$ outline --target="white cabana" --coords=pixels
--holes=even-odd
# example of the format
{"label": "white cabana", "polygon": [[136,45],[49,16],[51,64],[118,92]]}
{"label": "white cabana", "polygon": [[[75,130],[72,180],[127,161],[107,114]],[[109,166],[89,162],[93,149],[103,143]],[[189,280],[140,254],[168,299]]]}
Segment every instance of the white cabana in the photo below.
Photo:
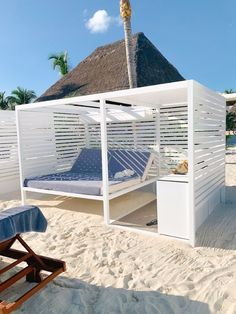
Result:
{"label": "white cabana", "polygon": [[[116,226],[115,222],[135,209],[126,208],[118,218],[111,217],[110,203],[115,201],[118,207],[121,200],[136,191],[145,199],[147,191],[153,191],[153,185],[156,185],[157,211],[156,215],[158,223],[155,233],[187,240],[194,246],[196,231],[219,203],[224,201],[225,164],[225,99],[218,94],[191,80],[127,90],[35,103],[17,107],[17,122],[21,180],[22,199],[25,203],[27,191],[103,201],[104,223]],[[174,174],[173,170],[185,159],[188,163],[188,174]],[[152,200],[148,199],[139,203],[143,206]],[[101,170],[99,166],[99,151],[101,155]]]}

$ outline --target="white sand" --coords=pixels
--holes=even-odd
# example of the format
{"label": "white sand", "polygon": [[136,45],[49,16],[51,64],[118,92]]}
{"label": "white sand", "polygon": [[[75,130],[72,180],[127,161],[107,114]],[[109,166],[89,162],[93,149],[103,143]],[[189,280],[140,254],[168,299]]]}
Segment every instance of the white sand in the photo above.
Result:
{"label": "white sand", "polygon": [[[44,314],[51,313],[77,313],[102,313],[106,314],[119,313],[165,313],[169,314],[184,313],[236,313],[236,203],[230,203],[214,212],[198,232],[198,246],[194,249],[181,242],[112,229],[104,226],[101,211],[91,211],[87,208],[81,208],[79,200],[58,198],[37,201],[33,200],[31,202],[39,205],[48,220],[49,226],[46,234],[28,234],[23,237],[38,253],[66,260],[68,270],[23,306],[18,312],[30,314],[40,313]],[[227,196],[233,199],[236,194],[236,156],[230,155],[227,159],[227,185],[230,185]],[[16,205],[19,201],[1,201],[0,208],[6,208]],[[20,283],[15,290],[16,294],[25,288],[26,283]]]}

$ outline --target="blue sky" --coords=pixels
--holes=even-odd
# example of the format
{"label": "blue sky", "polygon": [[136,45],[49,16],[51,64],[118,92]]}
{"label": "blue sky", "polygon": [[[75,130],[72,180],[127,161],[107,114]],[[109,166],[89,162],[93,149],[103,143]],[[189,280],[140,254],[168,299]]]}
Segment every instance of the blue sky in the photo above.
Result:
{"label": "blue sky", "polygon": [[[9,0],[0,2],[1,17],[0,22],[0,90],[8,93],[18,86],[35,90],[38,96],[60,78],[59,74],[53,70],[47,56],[51,53],[67,50],[70,58],[70,64],[74,67],[98,46],[123,38],[123,29],[118,20],[119,12],[119,0],[42,0],[38,1],[26,0]],[[236,23],[236,0],[200,0],[196,1],[182,0],[132,0],[133,13],[132,20],[133,32],[142,31],[180,72],[187,79],[194,79],[215,90],[222,91],[227,88],[236,89],[236,43],[235,39]],[[106,10],[101,14],[93,15],[99,10]]]}

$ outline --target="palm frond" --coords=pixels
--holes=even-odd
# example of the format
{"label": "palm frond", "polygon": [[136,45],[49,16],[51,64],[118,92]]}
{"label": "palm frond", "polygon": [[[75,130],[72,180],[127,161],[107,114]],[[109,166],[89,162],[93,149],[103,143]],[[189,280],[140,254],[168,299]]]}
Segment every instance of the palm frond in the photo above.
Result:
{"label": "palm frond", "polygon": [[68,64],[68,55],[67,51],[64,52],[56,54],[51,54],[48,59],[53,61],[52,64],[53,70],[58,69],[61,75],[63,76],[68,73],[69,69]]}
{"label": "palm frond", "polygon": [[9,109],[9,102],[8,97],[5,96],[5,92],[0,92],[0,109],[3,110]]}
{"label": "palm frond", "polygon": [[9,98],[10,103],[13,104],[17,105],[30,103],[31,102],[37,97],[35,92],[33,90],[29,90],[19,87],[16,88],[18,89],[13,90],[10,97]]}

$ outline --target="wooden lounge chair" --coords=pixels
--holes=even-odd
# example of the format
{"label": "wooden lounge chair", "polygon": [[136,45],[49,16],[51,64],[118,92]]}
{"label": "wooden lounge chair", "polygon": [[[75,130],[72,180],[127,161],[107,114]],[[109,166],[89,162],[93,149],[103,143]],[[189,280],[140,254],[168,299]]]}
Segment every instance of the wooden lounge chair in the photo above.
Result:
{"label": "wooden lounge chair", "polygon": [[[62,261],[38,255],[27,245],[20,235],[20,233],[30,231],[45,232],[47,224],[46,220],[40,210],[34,206],[25,206],[6,210],[0,213],[0,255],[14,260],[13,262],[0,270],[0,277],[7,272],[23,262],[27,264],[26,268],[21,268],[18,272],[6,280],[0,283],[0,293],[8,289],[21,279],[25,277],[27,282],[35,282],[36,284],[30,289],[16,300],[13,302],[8,302],[5,300],[0,300],[0,314],[5,314],[10,313],[18,308],[27,300],[36,293],[48,283],[61,273],[65,271],[65,263]],[[13,244],[18,241],[26,251],[17,250],[12,248]],[[42,271],[47,271],[49,275],[44,274],[42,277]],[[8,238],[3,241],[4,236]]]}

